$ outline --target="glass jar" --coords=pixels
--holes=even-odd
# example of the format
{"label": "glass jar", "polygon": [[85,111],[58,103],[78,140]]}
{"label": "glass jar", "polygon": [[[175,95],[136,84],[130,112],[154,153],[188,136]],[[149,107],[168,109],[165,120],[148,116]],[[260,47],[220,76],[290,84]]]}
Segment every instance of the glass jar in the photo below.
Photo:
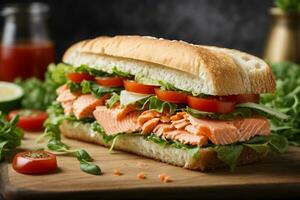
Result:
{"label": "glass jar", "polygon": [[5,6],[1,11],[1,15],[4,19],[0,46],[0,80],[7,81],[13,81],[14,79],[19,77],[25,79],[33,76],[43,80],[44,74],[47,69],[48,64],[54,61],[55,57],[54,47],[54,43],[50,40],[46,20],[49,8],[46,4],[38,3],[32,3],[30,4],[13,4]]}
{"label": "glass jar", "polygon": [[274,63],[284,61],[289,61],[293,62],[300,63],[300,13],[287,13],[283,11],[278,8],[271,8],[270,13],[273,19],[273,23],[269,34],[264,53],[264,58],[268,61]]}

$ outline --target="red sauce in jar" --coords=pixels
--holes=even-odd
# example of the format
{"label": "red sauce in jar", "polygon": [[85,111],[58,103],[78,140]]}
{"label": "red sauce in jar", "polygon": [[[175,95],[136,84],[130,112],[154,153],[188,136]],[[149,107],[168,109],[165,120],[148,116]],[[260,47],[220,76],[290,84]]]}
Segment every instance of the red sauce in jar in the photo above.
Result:
{"label": "red sauce in jar", "polygon": [[24,43],[16,44],[8,46],[0,44],[0,80],[5,81],[12,81],[18,77],[25,79],[33,76],[43,80],[45,71],[46,72],[48,64],[54,61],[55,57],[54,45],[50,42],[46,42],[44,43]]}

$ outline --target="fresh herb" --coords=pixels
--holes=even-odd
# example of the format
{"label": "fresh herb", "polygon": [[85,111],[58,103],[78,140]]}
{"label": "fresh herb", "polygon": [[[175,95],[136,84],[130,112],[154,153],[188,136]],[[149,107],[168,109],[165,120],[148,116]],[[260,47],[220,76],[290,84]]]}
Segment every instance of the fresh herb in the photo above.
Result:
{"label": "fresh herb", "polygon": [[300,1],[298,0],[276,0],[275,3],[275,5],[285,12],[292,13],[299,13],[300,11]]}
{"label": "fresh herb", "polygon": [[86,151],[82,149],[76,150],[69,149],[69,146],[61,142],[59,126],[65,120],[69,118],[70,117],[63,115],[63,110],[60,105],[56,102],[54,102],[47,110],[49,116],[47,120],[46,120],[44,124],[45,128],[45,131],[42,137],[48,137],[49,139],[47,145],[48,149],[55,152],[59,152],[71,155],[77,158],[80,163],[80,169],[85,172],[90,174],[97,175],[101,174],[101,169],[96,165],[91,163],[89,163],[93,161],[91,157]]}
{"label": "fresh herb", "polygon": [[44,82],[40,80],[35,78],[31,78],[26,80],[16,79],[16,83],[22,87],[24,91],[24,96],[21,103],[23,108],[28,109],[33,109],[46,110],[49,105],[56,99],[56,89],[67,81],[65,74],[69,72],[72,68],[71,66],[61,63],[56,65],[52,64],[48,65],[48,70],[46,73]]}
{"label": "fresh herb", "polygon": [[23,138],[23,133],[22,129],[18,128],[17,125],[18,119],[18,115],[14,117],[11,121],[7,121],[5,116],[0,110],[0,161],[2,161],[8,153],[12,151],[15,147],[20,146],[22,138]]}
{"label": "fresh herb", "polygon": [[261,95],[261,103],[269,107],[277,110],[286,114],[291,117],[286,121],[279,120],[275,118],[271,118],[271,124],[272,132],[286,137],[291,145],[300,146],[300,83],[300,65],[285,62],[281,63],[272,65],[272,68],[276,78],[277,86],[275,93],[271,94],[265,94]]}
{"label": "fresh herb", "polygon": [[106,101],[106,107],[108,108],[112,108],[116,103],[120,101],[120,95],[118,95],[118,94],[114,92],[113,94],[112,92],[112,95],[110,99]]}

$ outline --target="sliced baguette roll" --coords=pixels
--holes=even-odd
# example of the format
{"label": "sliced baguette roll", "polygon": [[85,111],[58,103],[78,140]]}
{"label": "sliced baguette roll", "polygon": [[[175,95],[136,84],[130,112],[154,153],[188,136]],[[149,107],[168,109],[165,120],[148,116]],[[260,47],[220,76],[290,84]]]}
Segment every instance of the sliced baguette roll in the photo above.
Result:
{"label": "sliced baguette roll", "polygon": [[79,42],[70,47],[65,53],[63,57],[63,62],[70,64],[74,66],[87,65],[92,68],[105,71],[111,73],[114,67],[121,71],[128,72],[133,75],[140,75],[157,80],[165,81],[182,90],[198,93],[202,93],[212,95],[228,95],[252,93],[258,94],[272,92],[275,90],[275,81],[274,76],[269,66],[262,60],[254,56],[239,51],[215,47],[203,46],[190,44],[182,41],[175,41],[150,37],[134,36],[117,36],[113,37],[99,37],[91,40],[87,40]]}
{"label": "sliced baguette roll", "polygon": [[[193,158],[186,150],[180,149],[173,147],[163,147],[151,141],[147,141],[141,136],[133,136],[127,135],[119,137],[115,144],[114,149],[125,151],[157,160],[177,166],[182,167],[189,169],[195,170],[199,170],[203,171],[213,169],[225,167],[224,163],[217,158],[217,154],[212,149],[208,148],[202,149],[198,158]],[[89,123],[81,124],[83,123],[64,121],[60,126],[61,133],[66,137],[79,140],[98,144],[103,146],[110,147],[111,143],[105,144],[100,134],[92,130]],[[263,152],[259,153],[249,148],[244,148],[238,160],[237,165],[243,165],[253,163],[259,161],[263,159],[268,155],[268,151]]]}

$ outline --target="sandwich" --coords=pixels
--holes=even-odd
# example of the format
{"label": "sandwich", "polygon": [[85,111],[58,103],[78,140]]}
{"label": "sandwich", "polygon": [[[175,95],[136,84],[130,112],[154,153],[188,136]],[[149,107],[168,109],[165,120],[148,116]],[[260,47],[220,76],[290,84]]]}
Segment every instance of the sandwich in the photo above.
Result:
{"label": "sandwich", "polygon": [[284,120],[288,119],[286,115],[259,104],[259,94],[273,92],[276,86],[274,76],[268,64],[256,57],[236,50],[200,45],[195,45],[184,42],[144,36],[116,36],[114,37],[100,37],[89,40],[81,41],[71,46],[65,53],[62,60],[68,71],[65,75],[69,80],[57,89],[57,99],[48,110],[50,116],[60,118],[59,129],[62,135],[74,139],[98,144],[113,149],[129,152],[188,169],[203,171],[227,166],[233,169],[238,165],[250,164],[264,159],[271,150],[281,154],[287,147],[287,142],[285,138],[271,133],[271,126],[268,119],[275,117]]}

